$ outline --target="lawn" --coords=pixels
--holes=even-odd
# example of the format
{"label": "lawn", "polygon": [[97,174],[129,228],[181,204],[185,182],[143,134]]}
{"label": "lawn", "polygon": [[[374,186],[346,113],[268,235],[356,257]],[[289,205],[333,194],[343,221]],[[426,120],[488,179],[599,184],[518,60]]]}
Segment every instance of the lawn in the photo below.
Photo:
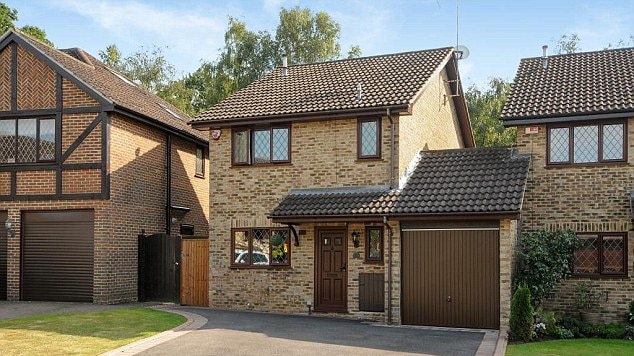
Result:
{"label": "lawn", "polygon": [[0,321],[0,348],[2,355],[96,355],[122,346],[172,328],[183,323],[186,319],[179,315],[147,308],[128,308],[102,312],[67,314],[55,314],[10,320]]}
{"label": "lawn", "polygon": [[597,356],[620,355],[634,355],[634,341],[622,340],[594,339],[582,339],[560,340],[508,345],[505,355],[512,356],[537,355],[554,355]]}

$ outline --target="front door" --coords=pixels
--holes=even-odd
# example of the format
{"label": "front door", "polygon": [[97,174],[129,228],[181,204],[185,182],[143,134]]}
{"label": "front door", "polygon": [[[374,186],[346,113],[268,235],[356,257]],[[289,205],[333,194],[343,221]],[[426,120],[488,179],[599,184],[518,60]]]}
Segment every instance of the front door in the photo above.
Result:
{"label": "front door", "polygon": [[316,248],[317,253],[316,264],[316,302],[315,309],[318,311],[333,312],[343,312],[347,311],[347,286],[346,229],[321,229],[317,231]]}

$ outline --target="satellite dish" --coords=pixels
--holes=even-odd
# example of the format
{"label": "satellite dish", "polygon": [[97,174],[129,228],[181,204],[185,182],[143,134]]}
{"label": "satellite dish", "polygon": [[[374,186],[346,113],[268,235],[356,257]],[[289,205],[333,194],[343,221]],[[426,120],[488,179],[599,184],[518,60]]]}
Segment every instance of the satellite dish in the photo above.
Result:
{"label": "satellite dish", "polygon": [[462,45],[457,45],[455,49],[456,59],[460,60],[468,58],[470,53],[469,49],[466,46]]}

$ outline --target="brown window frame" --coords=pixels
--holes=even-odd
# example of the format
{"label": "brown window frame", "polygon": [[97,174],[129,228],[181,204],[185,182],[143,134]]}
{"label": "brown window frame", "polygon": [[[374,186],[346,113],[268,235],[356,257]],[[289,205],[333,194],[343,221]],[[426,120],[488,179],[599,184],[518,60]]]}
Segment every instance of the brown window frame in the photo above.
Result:
{"label": "brown window frame", "polygon": [[[14,162],[0,162],[0,165],[18,165],[33,164],[57,162],[57,146],[59,146],[57,128],[57,121],[55,117],[47,116],[42,117],[13,117],[0,119],[0,121],[14,121],[14,131],[15,129],[14,138]],[[19,122],[26,120],[36,120],[36,129],[35,136],[36,144],[35,161],[18,161],[19,153],[18,155],[19,149]],[[41,159],[41,120],[50,120],[54,122],[54,138],[55,136],[53,159]]]}
{"label": "brown window frame", "polygon": [[[370,160],[381,159],[381,147],[382,125],[382,117],[375,117],[372,118],[357,119],[357,159],[362,160]],[[377,126],[376,145],[376,154],[370,155],[362,155],[362,124],[368,122],[375,122]]]}
{"label": "brown window frame", "polygon": [[[628,131],[627,120],[620,120],[616,121],[610,121],[598,123],[594,122],[587,122],[547,125],[546,150],[546,166],[578,166],[617,163],[623,163],[627,162],[628,156],[627,147]],[[597,126],[598,132],[598,142],[597,161],[589,162],[574,162],[574,129],[577,127],[583,127],[585,126]],[[623,158],[619,159],[603,159],[603,141],[604,137],[603,132],[603,127],[611,125],[623,125]],[[568,160],[559,162],[551,162],[551,148],[550,144],[551,130],[564,128],[568,129]]]}
{"label": "brown window frame", "polygon": [[[624,277],[628,275],[628,247],[627,238],[628,234],[624,232],[588,232],[584,233],[579,233],[578,236],[597,236],[598,242],[598,246],[596,260],[598,272],[596,273],[575,273],[575,262],[573,262],[572,271],[572,275],[578,277],[608,277],[612,276],[617,277]],[[603,272],[603,238],[607,236],[608,237],[619,236],[623,238],[623,247],[622,256],[623,272]]]}
{"label": "brown window frame", "polygon": [[[365,226],[365,263],[383,263],[384,253],[384,238],[383,227],[377,226]],[[370,236],[371,230],[378,230],[380,235],[380,243],[379,250],[380,254],[379,258],[370,256]]]}
{"label": "brown window frame", "polygon": [[[290,243],[291,233],[290,228],[276,227],[245,227],[243,228],[235,228],[231,229],[230,267],[235,268],[260,269],[283,268],[287,268],[291,266],[292,248],[292,243]],[[258,265],[253,263],[253,230],[269,230],[269,236],[272,236],[274,231],[285,231],[288,239],[287,248],[287,263],[272,263],[273,260],[272,255],[272,245],[269,240],[269,249],[268,256],[269,264],[265,265]],[[243,232],[247,233],[248,239],[248,258],[247,263],[237,263],[235,262],[237,258],[235,255],[236,246],[235,245],[235,232]]]}
{"label": "brown window frame", "polygon": [[[262,166],[282,164],[286,164],[291,163],[291,147],[292,135],[291,124],[286,125],[274,125],[262,127],[241,127],[232,129],[231,158],[232,166]],[[254,133],[257,131],[268,131],[270,136],[269,161],[255,163],[254,150]],[[284,129],[288,131],[287,154],[287,159],[283,160],[277,160],[273,159],[274,145],[273,132],[277,129]],[[237,132],[247,132],[247,158],[246,162],[236,162],[235,157],[236,142],[235,138]]]}
{"label": "brown window frame", "polygon": [[[205,153],[203,148],[199,146],[196,146],[195,161],[195,177],[202,178],[206,177],[205,176]],[[200,162],[201,171],[198,170],[199,163]],[[198,153],[200,152],[200,158],[198,154]]]}

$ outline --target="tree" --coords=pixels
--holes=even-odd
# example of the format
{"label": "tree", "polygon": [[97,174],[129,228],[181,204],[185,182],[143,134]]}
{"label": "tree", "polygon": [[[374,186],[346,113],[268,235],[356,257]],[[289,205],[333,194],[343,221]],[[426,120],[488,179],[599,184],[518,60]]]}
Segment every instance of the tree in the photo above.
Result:
{"label": "tree", "polygon": [[483,92],[474,85],[470,86],[465,93],[470,119],[477,147],[507,146],[515,143],[516,133],[515,128],[504,128],[500,119],[502,109],[505,103],[511,87],[511,84],[500,78],[492,78],[489,83],[489,88]]}
{"label": "tree", "polygon": [[517,289],[512,298],[511,305],[511,313],[509,323],[510,330],[513,335],[525,342],[529,342],[533,335],[533,308],[531,302],[531,294],[529,288],[524,285],[520,285]]}
{"label": "tree", "polygon": [[[16,9],[12,9],[2,2],[0,2],[0,34],[2,34],[8,30],[13,28],[17,28],[14,23],[14,22],[18,21],[18,12]],[[54,46],[52,42],[46,38],[46,32],[42,29],[38,27],[30,25],[26,25],[19,29],[19,30],[31,36],[52,47]]]}
{"label": "tree", "polygon": [[558,54],[568,54],[580,52],[582,50],[579,44],[581,40],[577,33],[573,33],[568,35],[566,34],[562,35],[557,41],[555,48],[555,52]]}
{"label": "tree", "polygon": [[357,45],[352,45],[349,50],[347,56],[348,59],[361,57],[362,53],[361,48]]}

